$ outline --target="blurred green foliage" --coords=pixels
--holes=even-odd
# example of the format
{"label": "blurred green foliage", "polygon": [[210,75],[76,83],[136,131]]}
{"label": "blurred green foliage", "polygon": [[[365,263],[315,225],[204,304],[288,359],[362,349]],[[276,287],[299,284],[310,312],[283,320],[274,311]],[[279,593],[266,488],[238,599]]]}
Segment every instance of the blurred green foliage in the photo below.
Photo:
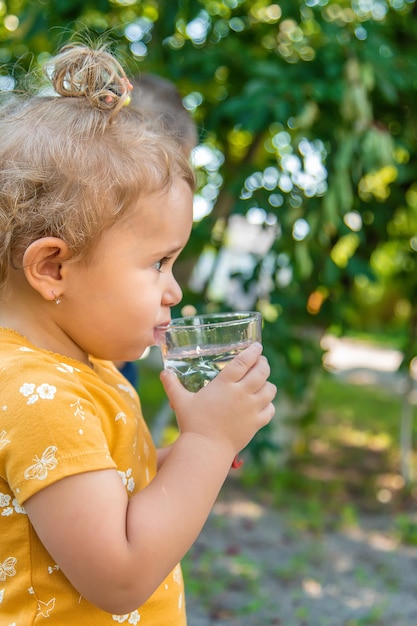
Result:
{"label": "blurred green foliage", "polygon": [[[169,0],[0,0],[0,87],[11,88],[10,75],[23,80],[27,70],[53,52],[75,32],[94,38],[105,36],[132,73],[153,72],[175,81],[198,127],[201,142],[194,155],[199,185],[195,205],[203,209],[195,221],[194,233],[178,267],[178,277],[185,287],[183,304],[192,304],[199,310],[245,308],[258,308],[264,315],[264,343],[280,393],[298,404],[309,390],[321,365],[320,337],[327,331],[344,334],[347,330],[400,332],[405,369],[417,352],[417,182],[415,178],[417,155],[417,10],[415,0],[183,0],[176,2]],[[244,215],[256,230],[255,244],[245,229],[234,245],[232,220]],[[230,284],[220,281],[225,257],[235,262]],[[270,237],[270,247],[260,247],[262,236]]]}

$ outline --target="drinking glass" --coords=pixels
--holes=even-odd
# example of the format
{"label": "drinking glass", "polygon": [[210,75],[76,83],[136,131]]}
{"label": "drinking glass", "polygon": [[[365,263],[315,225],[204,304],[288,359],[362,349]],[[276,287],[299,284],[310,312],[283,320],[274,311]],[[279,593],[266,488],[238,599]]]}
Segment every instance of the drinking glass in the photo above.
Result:
{"label": "drinking glass", "polygon": [[[190,391],[196,392],[211,381],[233,357],[256,341],[261,342],[261,332],[262,318],[259,312],[234,312],[201,314],[173,319],[168,326],[157,328],[157,338],[161,351],[165,370],[170,369],[175,373],[184,387]],[[238,467],[243,463],[236,458],[233,463],[233,467]]]}

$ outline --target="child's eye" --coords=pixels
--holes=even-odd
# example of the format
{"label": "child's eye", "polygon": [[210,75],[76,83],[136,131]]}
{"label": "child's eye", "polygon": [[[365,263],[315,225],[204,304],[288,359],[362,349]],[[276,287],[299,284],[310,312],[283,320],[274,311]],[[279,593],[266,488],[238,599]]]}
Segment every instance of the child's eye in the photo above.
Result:
{"label": "child's eye", "polygon": [[161,272],[164,265],[169,262],[170,258],[168,257],[164,257],[158,261],[155,263],[154,263],[152,267],[156,269],[159,272]]}

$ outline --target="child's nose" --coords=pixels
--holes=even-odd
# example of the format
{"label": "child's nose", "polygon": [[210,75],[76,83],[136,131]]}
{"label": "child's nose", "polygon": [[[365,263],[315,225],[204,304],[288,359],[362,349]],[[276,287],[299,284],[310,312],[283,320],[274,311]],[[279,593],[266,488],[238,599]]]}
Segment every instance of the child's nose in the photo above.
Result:
{"label": "child's nose", "polygon": [[172,275],[171,281],[169,285],[164,294],[164,304],[165,304],[171,307],[177,305],[182,299],[183,294],[180,285]]}

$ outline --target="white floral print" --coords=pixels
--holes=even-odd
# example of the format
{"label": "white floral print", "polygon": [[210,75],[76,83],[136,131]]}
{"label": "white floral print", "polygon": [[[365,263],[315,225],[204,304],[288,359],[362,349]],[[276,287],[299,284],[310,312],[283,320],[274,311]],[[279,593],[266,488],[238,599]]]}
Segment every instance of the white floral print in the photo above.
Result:
{"label": "white floral print", "polygon": [[18,502],[15,497],[12,501],[12,506],[10,506],[11,497],[9,494],[5,494],[0,492],[0,508],[4,508],[0,515],[6,517],[12,515],[14,511],[17,513],[21,513],[26,514],[25,510]]}
{"label": "white floral print", "polygon": [[24,507],[19,504],[16,498],[15,497],[12,501],[13,506],[16,513],[25,514],[26,516],[26,512],[24,508]]}
{"label": "white floral print", "polygon": [[13,514],[13,508],[10,506],[11,496],[7,494],[1,493],[0,494],[0,507],[3,509],[1,513],[1,516],[6,517]]}
{"label": "white floral print", "polygon": [[5,507],[9,505],[11,498],[12,497],[8,494],[5,494],[1,492],[0,493],[0,507]]}
{"label": "white floral print", "polygon": [[122,479],[123,484],[127,489],[130,493],[134,490],[135,486],[135,482],[133,477],[132,476],[132,470],[130,467],[126,472],[120,471],[118,471],[118,472]]}
{"label": "white floral print", "polygon": [[32,383],[24,383],[21,387],[19,391],[23,396],[28,397],[27,404],[29,405],[34,403],[40,399],[46,400],[50,400],[54,399],[55,394],[57,390],[55,386],[44,383],[36,387],[36,385]]}
{"label": "white floral print", "polygon": [[136,610],[131,613],[123,615],[113,615],[112,617],[114,621],[119,623],[123,623],[127,622],[129,624],[134,625],[138,624],[141,618],[139,612]]}
{"label": "white floral print", "polygon": [[[128,497],[151,480],[155,472],[155,454],[150,435],[142,417],[136,392],[127,381],[120,378],[112,364],[107,367],[112,374],[103,379],[103,392],[94,397],[98,384],[91,372],[83,366],[77,371],[75,362],[65,363],[49,354],[42,365],[40,353],[36,350],[32,361],[31,350],[24,350],[25,362],[22,369],[13,373],[0,402],[0,456],[10,449],[20,458],[9,487],[0,483],[0,547],[4,531],[12,536],[15,529],[24,523],[26,512],[19,502],[23,496],[36,492],[55,478],[66,475],[75,468],[90,468],[90,459],[102,459],[104,467],[116,467]],[[46,554],[31,565],[41,585],[31,587],[28,576],[28,552],[19,546],[19,552],[5,544],[0,559],[0,615],[6,604],[13,601],[8,595],[12,586],[21,590],[22,606],[16,607],[25,624],[31,620],[38,605],[35,621],[43,622],[59,621],[67,606],[67,590],[61,583],[62,574],[57,564]],[[121,615],[109,615],[96,623],[108,621],[116,626],[142,626],[149,609],[145,606]],[[171,576],[168,591],[158,590],[161,603],[172,608],[174,616],[184,604],[181,585],[175,584]],[[86,601],[75,598],[74,614],[76,623],[82,624],[84,612],[88,618],[100,610],[86,608]],[[95,368],[99,377],[107,363],[99,361]],[[13,612],[3,626],[14,626],[8,622],[17,619]],[[85,432],[82,439],[78,433]],[[18,619],[15,626],[21,626]],[[45,594],[41,591],[50,588]]]}

